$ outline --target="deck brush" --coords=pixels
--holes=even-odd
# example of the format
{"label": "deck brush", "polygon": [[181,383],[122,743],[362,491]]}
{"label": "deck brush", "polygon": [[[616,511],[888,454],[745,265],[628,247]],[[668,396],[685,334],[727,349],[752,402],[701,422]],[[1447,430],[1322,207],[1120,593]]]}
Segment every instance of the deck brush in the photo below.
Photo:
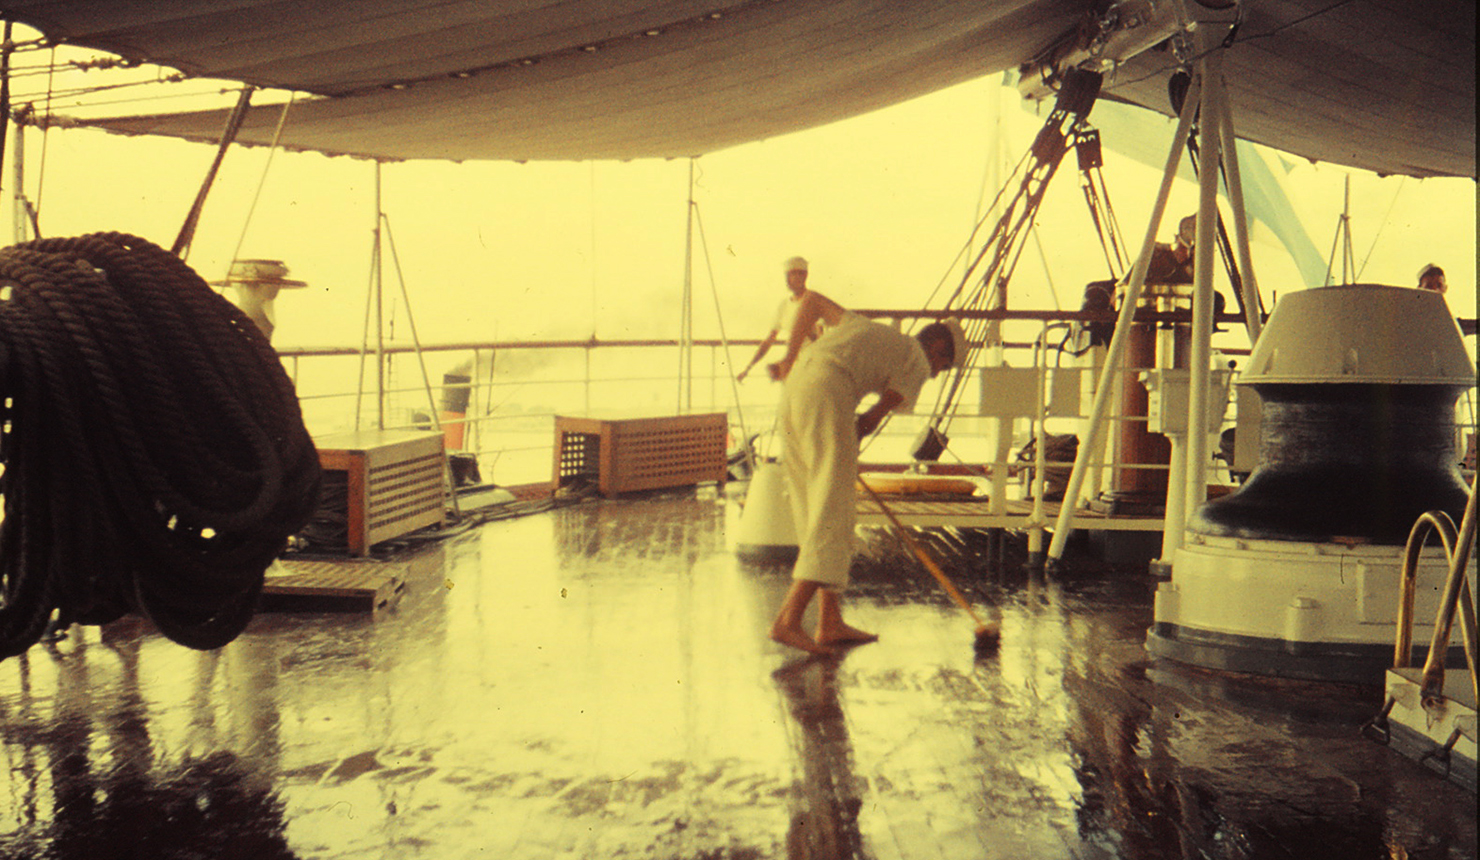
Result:
{"label": "deck brush", "polygon": [[925,549],[911,534],[873,488],[861,479],[859,483],[885,515],[896,533],[953,599],[976,623],[973,642],[974,652],[981,653],[995,651],[1000,645],[1001,635],[999,625],[985,623],[978,615],[968,600]]}

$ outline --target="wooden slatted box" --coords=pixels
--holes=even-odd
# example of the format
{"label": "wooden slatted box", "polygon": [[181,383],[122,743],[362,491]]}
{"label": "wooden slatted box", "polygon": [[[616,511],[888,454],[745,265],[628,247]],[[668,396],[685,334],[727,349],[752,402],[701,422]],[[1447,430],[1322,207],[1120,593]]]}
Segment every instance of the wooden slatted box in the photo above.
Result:
{"label": "wooden slatted box", "polygon": [[554,477],[557,488],[593,482],[602,495],[608,495],[688,485],[708,481],[723,481],[727,473],[727,445],[728,421],[725,412],[679,416],[612,420],[556,416]]}
{"label": "wooden slatted box", "polygon": [[[321,466],[327,473],[342,472],[347,491],[343,505],[347,526],[346,546],[352,554],[365,556],[373,545],[443,521],[446,502],[445,457],[443,434],[418,431],[390,431],[364,430],[315,438]],[[326,474],[326,482],[335,476]]]}

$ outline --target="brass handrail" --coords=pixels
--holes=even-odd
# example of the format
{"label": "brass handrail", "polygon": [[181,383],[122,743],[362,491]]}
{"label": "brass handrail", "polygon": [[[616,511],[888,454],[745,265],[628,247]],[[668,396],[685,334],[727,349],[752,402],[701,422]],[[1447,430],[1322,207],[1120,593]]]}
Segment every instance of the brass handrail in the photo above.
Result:
{"label": "brass handrail", "polygon": [[1449,641],[1457,608],[1460,615],[1464,650],[1473,691],[1480,700],[1480,683],[1477,679],[1476,619],[1467,570],[1476,532],[1476,495],[1472,484],[1462,523],[1457,529],[1447,513],[1433,510],[1420,515],[1411,531],[1404,551],[1394,653],[1394,668],[1405,668],[1411,664],[1412,639],[1418,558],[1431,532],[1437,533],[1444,548],[1448,567],[1445,589],[1436,614],[1433,633],[1421,677],[1421,695],[1425,703],[1442,699]]}

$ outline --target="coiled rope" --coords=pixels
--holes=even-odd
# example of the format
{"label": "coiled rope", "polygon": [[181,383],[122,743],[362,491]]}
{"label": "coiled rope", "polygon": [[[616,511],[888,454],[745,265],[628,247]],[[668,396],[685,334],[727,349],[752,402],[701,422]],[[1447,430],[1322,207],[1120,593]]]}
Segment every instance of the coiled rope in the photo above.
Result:
{"label": "coiled rope", "polygon": [[315,509],[321,470],[291,383],[271,345],[252,322],[183,262],[147,240],[115,232],[40,240],[0,250],[0,482],[4,518],[0,525],[0,659],[20,653],[38,640],[54,614],[64,623],[103,624],[135,611],[149,618],[172,641],[198,649],[218,648],[234,639],[250,620],[267,568]]}

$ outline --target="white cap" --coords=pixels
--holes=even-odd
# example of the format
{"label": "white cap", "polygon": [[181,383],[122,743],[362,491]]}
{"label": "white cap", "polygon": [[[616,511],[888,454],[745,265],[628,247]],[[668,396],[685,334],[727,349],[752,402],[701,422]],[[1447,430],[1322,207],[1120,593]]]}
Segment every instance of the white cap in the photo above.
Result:
{"label": "white cap", "polygon": [[800,256],[795,256],[790,258],[785,262],[783,271],[787,272],[796,271],[808,271],[808,261],[804,258]]}

